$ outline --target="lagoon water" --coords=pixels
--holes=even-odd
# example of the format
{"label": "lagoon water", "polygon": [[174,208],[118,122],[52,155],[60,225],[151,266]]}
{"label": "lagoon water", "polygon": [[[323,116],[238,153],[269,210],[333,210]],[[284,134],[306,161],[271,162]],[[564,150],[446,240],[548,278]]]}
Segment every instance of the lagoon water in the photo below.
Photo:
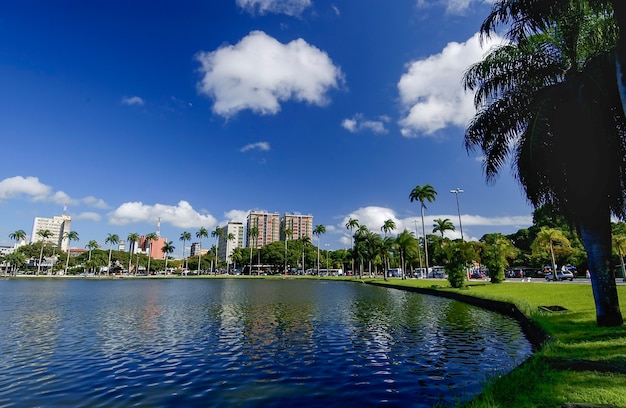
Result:
{"label": "lagoon water", "polygon": [[0,280],[0,407],[282,407],[411,406],[456,405],[477,395],[489,378],[508,372],[531,354],[531,347],[514,320],[451,300],[356,283],[290,279],[205,279],[121,280],[37,279],[33,280]]}

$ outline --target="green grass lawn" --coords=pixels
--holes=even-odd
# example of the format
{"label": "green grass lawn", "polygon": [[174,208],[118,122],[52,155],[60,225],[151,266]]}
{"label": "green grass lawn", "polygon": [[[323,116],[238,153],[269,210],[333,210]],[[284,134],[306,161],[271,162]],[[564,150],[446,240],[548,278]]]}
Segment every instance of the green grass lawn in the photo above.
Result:
{"label": "green grass lawn", "polygon": [[[480,397],[469,403],[469,407],[500,407],[504,408],[521,407],[560,407],[567,403],[585,404],[593,406],[626,407],[626,325],[615,328],[597,328],[595,321],[595,307],[590,284],[507,282],[501,284],[479,283],[470,283],[469,289],[458,290],[450,288],[446,281],[388,279],[389,283],[396,285],[431,288],[436,282],[439,291],[457,291],[463,294],[513,303],[550,335],[551,339],[527,361],[507,376],[493,379]],[[626,286],[620,284],[618,291],[622,313],[626,315]],[[555,306],[567,308],[565,312],[552,312],[542,311],[539,306]],[[383,279],[363,279],[369,281],[384,284]]]}

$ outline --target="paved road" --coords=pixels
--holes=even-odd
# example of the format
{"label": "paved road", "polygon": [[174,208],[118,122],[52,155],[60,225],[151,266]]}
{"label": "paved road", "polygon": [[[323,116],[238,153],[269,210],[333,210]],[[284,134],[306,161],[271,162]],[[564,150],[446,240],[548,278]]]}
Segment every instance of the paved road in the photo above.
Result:
{"label": "paved road", "polygon": [[[572,281],[559,281],[555,282],[551,281],[546,281],[545,278],[531,278],[530,283],[560,284],[591,284],[591,281],[588,279],[580,278],[576,278]],[[507,278],[504,282],[519,283],[529,283],[528,278],[523,280],[519,278]],[[626,285],[622,278],[616,278],[616,284],[621,285]],[[479,281],[477,280],[471,280],[474,281]]]}

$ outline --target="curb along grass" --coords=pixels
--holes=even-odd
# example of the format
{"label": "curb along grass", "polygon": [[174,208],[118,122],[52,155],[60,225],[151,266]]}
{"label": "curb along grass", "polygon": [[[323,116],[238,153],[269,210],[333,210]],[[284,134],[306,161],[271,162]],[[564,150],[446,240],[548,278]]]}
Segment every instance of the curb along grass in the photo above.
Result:
{"label": "curb along grass", "polygon": [[[595,320],[595,306],[590,284],[531,283],[507,282],[492,284],[484,282],[470,282],[465,289],[452,289],[445,280],[364,279],[364,282],[379,285],[422,292],[438,296],[450,297],[507,314],[518,319],[530,340],[537,348],[534,355],[511,373],[500,378],[493,378],[479,397],[467,404],[468,407],[500,407],[504,408],[553,407],[571,406],[602,407],[626,407],[626,325],[612,328],[597,327]],[[626,313],[626,286],[618,285],[621,312]],[[556,306],[567,311],[553,312],[546,310],[545,306]],[[521,316],[515,316],[515,310],[506,310],[507,304],[520,312]],[[525,321],[530,322],[531,328],[525,327]],[[480,304],[485,300],[492,305]]]}

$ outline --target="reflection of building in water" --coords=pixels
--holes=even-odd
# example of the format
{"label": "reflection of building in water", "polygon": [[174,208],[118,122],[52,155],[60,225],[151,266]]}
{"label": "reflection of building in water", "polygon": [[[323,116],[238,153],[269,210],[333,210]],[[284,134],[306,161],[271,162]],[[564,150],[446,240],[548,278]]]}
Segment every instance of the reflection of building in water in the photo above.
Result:
{"label": "reflection of building in water", "polygon": [[[242,311],[244,315],[244,326],[243,341],[246,346],[253,350],[262,349],[270,345],[295,351],[301,349],[309,350],[315,346],[313,340],[314,326],[313,321],[315,317],[314,313],[319,313],[311,302],[281,299],[282,294],[277,292],[269,293],[260,286],[260,292],[250,294],[250,298],[254,298],[258,300],[244,305],[246,309]],[[257,288],[251,287],[249,292],[255,292]],[[250,357],[256,359],[255,355]]]}

